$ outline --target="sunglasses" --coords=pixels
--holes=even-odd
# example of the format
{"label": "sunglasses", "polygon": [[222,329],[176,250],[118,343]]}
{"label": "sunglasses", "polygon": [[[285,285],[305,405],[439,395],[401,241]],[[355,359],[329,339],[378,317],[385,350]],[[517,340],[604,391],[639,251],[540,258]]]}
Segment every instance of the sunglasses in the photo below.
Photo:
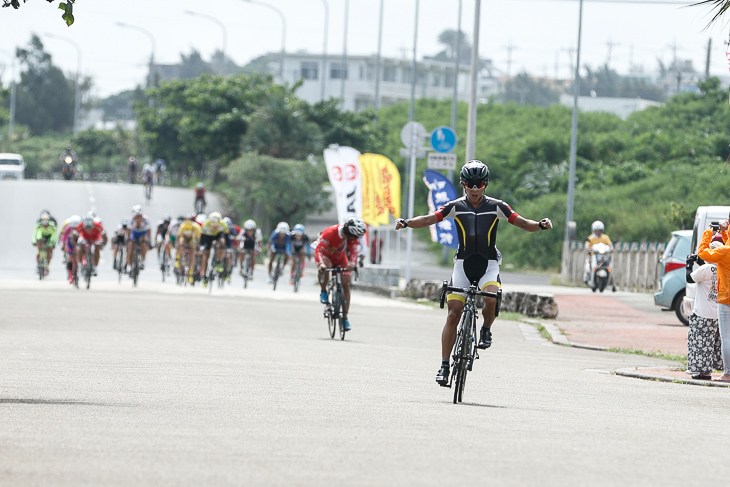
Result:
{"label": "sunglasses", "polygon": [[462,182],[462,186],[468,189],[475,190],[480,190],[485,188],[487,184],[483,182],[479,183],[471,183]]}

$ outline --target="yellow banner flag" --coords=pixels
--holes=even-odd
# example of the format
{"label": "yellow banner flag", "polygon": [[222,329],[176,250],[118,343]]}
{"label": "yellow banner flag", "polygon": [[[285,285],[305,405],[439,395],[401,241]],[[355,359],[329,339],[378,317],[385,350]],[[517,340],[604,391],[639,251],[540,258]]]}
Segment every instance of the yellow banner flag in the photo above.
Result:
{"label": "yellow banner flag", "polygon": [[400,175],[394,163],[385,156],[377,154],[362,154],[359,159],[363,179],[363,212],[362,217],[369,225],[389,224],[388,214],[392,213],[395,218],[400,218]]}

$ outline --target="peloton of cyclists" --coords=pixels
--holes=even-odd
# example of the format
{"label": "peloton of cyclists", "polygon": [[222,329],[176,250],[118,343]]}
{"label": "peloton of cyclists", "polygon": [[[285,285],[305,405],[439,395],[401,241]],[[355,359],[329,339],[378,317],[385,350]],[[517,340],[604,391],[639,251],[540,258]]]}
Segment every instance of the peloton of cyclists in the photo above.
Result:
{"label": "peloton of cyclists", "polygon": [[257,254],[261,251],[262,231],[258,229],[255,221],[251,219],[244,221],[243,229],[239,244],[241,273],[244,272],[243,265],[246,252],[251,252],[251,257],[250,261],[251,269],[251,274],[250,279],[253,279],[253,271],[255,266]]}
{"label": "peloton of cyclists", "polygon": [[38,260],[44,244],[46,245],[46,253],[48,266],[46,267],[45,274],[48,275],[54,246],[55,246],[57,239],[57,231],[55,221],[52,221],[50,213],[42,213],[36,224],[32,239],[32,245],[36,247],[38,251],[36,257],[36,263]]}
{"label": "peloton of cyclists", "polygon": [[302,275],[304,274],[304,270],[305,264],[304,257],[311,258],[312,252],[309,237],[305,232],[305,228],[303,224],[299,223],[294,226],[292,231],[290,240],[287,248],[287,252],[291,257],[291,265],[290,282],[292,284],[296,266],[298,262],[301,267]]}
{"label": "peloton of cyclists", "polygon": [[[466,195],[446,204],[432,214],[418,216],[410,219],[399,219],[396,223],[396,231],[406,227],[423,228],[451,218],[457,221],[459,245],[455,258],[451,282],[452,286],[464,288],[468,287],[473,283],[477,284],[480,290],[496,293],[501,286],[499,271],[501,256],[496,246],[498,219],[505,219],[510,223],[529,232],[552,229],[552,222],[547,218],[537,221],[524,218],[513,211],[507,203],[484,194],[489,182],[489,169],[482,161],[470,160],[460,170],[460,181]],[[436,376],[437,383],[442,386],[448,386],[449,368],[449,355],[455,341],[458,323],[465,303],[465,294],[451,292],[448,296],[448,314],[442,334],[442,364]],[[491,326],[495,318],[496,299],[484,297],[485,305],[482,311],[484,323],[481,329],[478,348],[485,349],[491,346],[492,340]]]}
{"label": "peloton of cyclists", "polygon": [[268,270],[269,280],[268,278],[269,283],[273,283],[273,276],[272,274],[274,261],[277,254],[282,253],[288,256],[289,255],[287,250],[290,238],[290,228],[288,223],[281,221],[283,222],[278,223],[276,229],[271,234],[267,246],[269,258]]}
{"label": "peloton of cyclists", "polygon": [[90,249],[90,245],[94,245],[94,252],[92,262],[93,269],[92,274],[96,277],[101,250],[106,244],[108,240],[106,232],[100,220],[93,217],[93,213],[89,212],[75,229],[69,240],[71,245],[68,247],[73,251],[78,251],[76,260],[82,262],[89,257],[85,253]]}
{"label": "peloton of cyclists", "polygon": [[[342,272],[342,281],[344,296],[344,310],[343,315],[345,331],[350,331],[351,326],[347,317],[350,305],[350,293],[351,271],[357,266],[357,248],[359,238],[365,234],[366,228],[365,222],[360,217],[350,217],[344,224],[331,226],[321,231],[315,251],[315,261],[318,267],[318,278],[321,288],[320,301],[325,305],[328,301],[326,287],[330,277],[324,270],[335,266],[347,269]],[[349,253],[351,260],[346,255],[346,249]]]}
{"label": "peloton of cyclists", "polygon": [[127,245],[127,271],[132,265],[132,261],[136,245],[140,245],[140,249],[142,260],[140,263],[140,270],[144,270],[145,266],[145,260],[147,251],[151,248],[151,223],[148,217],[143,214],[141,205],[134,205],[131,212],[132,217],[129,226],[130,233]]}
{"label": "peloton of cyclists", "polygon": [[230,247],[230,242],[228,238],[229,230],[220,212],[214,211],[209,214],[202,227],[201,245],[202,249],[201,275],[203,278],[203,287],[207,287],[208,283],[208,277],[207,273],[208,263],[211,248],[217,241],[219,245],[215,253],[215,258],[219,263],[216,272],[223,273],[228,266],[228,261],[223,262],[230,257],[226,256],[225,249]]}
{"label": "peloton of cyclists", "polygon": [[175,268],[180,269],[180,260],[182,253],[187,252],[189,265],[188,272],[188,282],[192,284],[194,281],[194,270],[196,265],[197,255],[197,249],[201,239],[202,231],[201,227],[194,220],[192,214],[187,214],[177,230],[177,235],[175,243],[176,249]]}

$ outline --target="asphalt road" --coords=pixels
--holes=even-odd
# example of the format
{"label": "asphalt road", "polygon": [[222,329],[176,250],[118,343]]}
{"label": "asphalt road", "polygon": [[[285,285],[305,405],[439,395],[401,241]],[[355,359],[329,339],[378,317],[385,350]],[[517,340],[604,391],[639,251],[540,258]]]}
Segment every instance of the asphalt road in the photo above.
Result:
{"label": "asphalt road", "polygon": [[[260,273],[249,290],[239,283],[212,292],[160,282],[159,272],[147,270],[138,288],[100,275],[89,290],[71,290],[54,269],[49,281],[32,280],[32,270],[15,260],[32,261],[32,250],[20,229],[38,215],[31,203],[42,193],[18,192],[9,197],[6,185],[0,185],[0,202],[17,207],[0,217],[7,230],[0,273],[0,486],[159,485],[364,485],[447,485],[455,482],[482,485],[634,485],[661,486],[714,485],[726,481],[730,468],[721,455],[730,448],[730,428],[726,419],[730,400],[726,390],[638,380],[612,375],[617,368],[663,366],[669,362],[651,358],[562,347],[545,342],[531,326],[498,319],[494,329],[494,346],[482,354],[468,378],[464,405],[452,405],[450,390],[438,387],[433,379],[440,360],[440,336],[445,312],[432,307],[355,293],[350,316],[354,328],[343,341],[329,339],[312,274],[299,294],[286,287],[272,292]],[[135,202],[107,202],[122,213]],[[161,214],[174,204],[160,197]],[[180,205],[190,206],[189,194],[180,194]],[[8,247],[18,254],[11,260],[6,256]],[[45,187],[43,196],[57,189]]]}

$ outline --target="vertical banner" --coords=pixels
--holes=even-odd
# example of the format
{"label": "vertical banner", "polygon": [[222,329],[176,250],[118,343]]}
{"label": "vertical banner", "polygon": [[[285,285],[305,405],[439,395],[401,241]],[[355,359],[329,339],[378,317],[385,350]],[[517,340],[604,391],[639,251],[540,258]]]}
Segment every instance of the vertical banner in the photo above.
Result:
{"label": "vertical banner", "polygon": [[324,157],[329,179],[335,193],[337,214],[339,223],[343,223],[350,217],[361,216],[363,199],[362,192],[362,178],[359,161],[360,153],[351,147],[332,146],[324,151]]}
{"label": "vertical banner", "polygon": [[396,219],[400,216],[400,176],[396,167],[387,157],[377,154],[367,154],[360,155],[360,166],[362,174],[363,208],[362,218],[369,224],[375,226],[389,223],[388,214],[392,213]]}
{"label": "vertical banner", "polygon": [[[454,186],[444,175],[439,172],[434,170],[426,169],[423,180],[429,190],[427,202],[430,212],[434,212],[447,202],[457,199],[458,195]],[[455,249],[458,248],[458,237],[453,219],[446,219],[430,227],[432,241],[437,242],[441,244]]]}

